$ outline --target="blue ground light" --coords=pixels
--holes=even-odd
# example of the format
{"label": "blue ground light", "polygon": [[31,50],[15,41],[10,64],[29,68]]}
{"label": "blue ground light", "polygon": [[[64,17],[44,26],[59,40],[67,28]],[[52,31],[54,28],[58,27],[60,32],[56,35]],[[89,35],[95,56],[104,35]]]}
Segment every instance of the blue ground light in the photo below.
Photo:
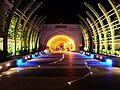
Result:
{"label": "blue ground light", "polygon": [[85,52],[82,52],[81,56],[82,54],[82,58],[87,58],[90,59],[88,58],[93,59],[94,58],[94,54],[90,54],[90,56],[85,55]]}
{"label": "blue ground light", "polygon": [[[105,62],[99,61],[101,62],[96,62],[92,61],[88,62],[91,64],[100,65],[108,66],[112,66],[112,64],[113,64],[111,59],[106,59]],[[96,54],[92,54],[89,56],[85,55],[85,53],[84,51],[80,57],[82,56],[82,58],[85,58],[90,59],[88,58],[94,59],[94,55]]]}
{"label": "blue ground light", "polygon": [[106,63],[109,65],[112,65],[112,60],[110,59],[106,59]]}
{"label": "blue ground light", "polygon": [[94,58],[94,54],[92,54],[89,56],[93,59]]}
{"label": "blue ground light", "polygon": [[[31,66],[37,66],[42,64],[44,63],[34,62],[26,62],[22,59],[18,59],[16,62],[16,64],[18,67]],[[95,65],[99,65],[97,66],[101,65],[108,66],[112,66],[112,60],[108,58],[108,59],[105,60],[105,62],[99,61],[98,62],[90,61],[89,64]],[[92,59],[94,58],[94,54],[92,54],[89,56],[83,54],[85,53],[77,55],[77,58]],[[41,58],[48,57],[48,55],[41,55],[43,56],[39,55],[37,56],[34,54],[32,54],[32,59]]]}
{"label": "blue ground light", "polygon": [[23,62],[23,59],[19,59],[16,61],[16,65],[19,67],[30,66],[38,66],[38,64],[31,62]]}
{"label": "blue ground light", "polygon": [[35,54],[32,54],[32,59],[34,59],[39,58],[35,56]]}
{"label": "blue ground light", "polygon": [[[16,66],[20,67],[29,66],[37,66],[43,63],[31,62],[26,62],[28,58],[28,56],[26,56],[27,58],[25,62],[23,59],[20,59],[16,60]],[[37,56],[34,54],[32,54],[32,58],[30,59],[35,59],[39,58],[48,57],[48,55],[42,55],[44,56],[39,55]]]}
{"label": "blue ground light", "polygon": [[[28,62],[30,63],[27,62],[23,62],[25,61],[22,59],[18,59],[17,61],[16,59],[16,64],[18,67],[25,66],[35,66],[35,64],[33,63]],[[34,55],[36,54],[32,54],[32,59],[39,58]],[[27,56],[26,55],[26,57],[27,57]]]}
{"label": "blue ground light", "polygon": [[18,59],[16,62],[16,64],[18,67],[22,65],[23,65],[24,61],[23,63],[23,59]]}
{"label": "blue ground light", "polygon": [[80,54],[81,55],[77,56],[78,58],[89,59],[93,59],[94,55],[86,56],[88,55]]}

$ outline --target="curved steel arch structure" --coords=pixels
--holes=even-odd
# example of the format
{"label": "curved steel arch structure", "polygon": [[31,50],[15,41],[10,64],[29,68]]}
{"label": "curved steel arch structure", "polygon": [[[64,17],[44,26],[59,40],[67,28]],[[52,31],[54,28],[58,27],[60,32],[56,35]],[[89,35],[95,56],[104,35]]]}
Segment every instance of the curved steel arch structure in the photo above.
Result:
{"label": "curved steel arch structure", "polygon": [[[108,0],[110,4],[113,8],[112,10],[108,11],[106,11],[102,4],[99,3],[98,6],[102,12],[103,14],[103,16],[99,16],[98,12],[96,12],[96,11],[92,6],[85,2],[86,3],[84,3],[86,7],[88,7],[97,18],[97,20],[95,20],[93,16],[88,11],[85,13],[89,16],[88,17],[86,20],[89,24],[90,27],[91,25],[91,29],[93,33],[93,36],[91,37],[94,37],[99,40],[99,48],[97,48],[97,44],[94,49],[95,49],[95,53],[96,52],[107,54],[114,54],[115,56],[116,52],[119,56],[120,54],[120,52],[117,51],[118,47],[120,48],[118,44],[119,43],[119,39],[116,39],[119,37],[119,33],[118,35],[115,35],[115,32],[119,32],[120,25],[119,21],[120,21],[119,19],[120,15],[120,8],[119,10],[120,4],[116,5],[115,4],[113,0]],[[111,17],[114,16],[118,19],[112,21],[113,18]],[[92,41],[96,44],[97,42]],[[116,28],[115,27],[114,29],[115,25],[117,25]],[[97,34],[98,32],[98,37],[96,36]],[[106,21],[106,24],[103,23]]]}
{"label": "curved steel arch structure", "polygon": [[[113,1],[115,0],[108,0],[108,3],[111,5],[112,9],[108,11],[107,10],[101,3],[96,3],[94,4],[98,4],[98,10],[99,8],[102,13],[102,16],[100,16],[100,13],[91,5],[86,2],[84,2],[84,6],[86,6],[87,7],[85,11],[84,11],[86,14],[86,16],[84,16],[80,14],[78,15],[80,23],[78,26],[79,27],[84,39],[84,48],[85,50],[94,52],[99,53],[116,55],[120,55],[120,44],[119,46],[120,40],[120,4],[116,5],[117,4]],[[26,5],[22,5],[25,7],[21,7],[23,8],[20,12],[19,8],[23,3],[25,1],[21,0],[17,0],[14,2],[7,2],[11,5],[13,5],[10,12],[3,10],[4,22],[6,18],[8,18],[7,19],[6,24],[4,23],[1,25],[0,25],[2,29],[1,28],[0,37],[4,38],[3,39],[3,50],[5,51],[9,50],[6,48],[8,47],[7,42],[10,40],[14,41],[14,49],[10,52],[13,52],[13,55],[16,55],[18,49],[19,50],[26,50],[31,51],[34,49],[36,49],[37,50],[39,42],[42,36],[42,32],[44,32],[45,26],[45,22],[46,16],[41,14],[39,16],[37,10],[41,8],[42,2],[43,0],[42,1],[38,0],[28,0],[30,1]],[[13,17],[17,18],[16,19],[16,23],[14,25],[13,31],[9,31],[12,30],[8,28],[11,28]],[[6,13],[7,12],[8,16],[6,17],[5,18],[5,15]],[[21,44],[18,48],[18,43]],[[10,34],[10,32],[13,32],[13,34]],[[8,37],[11,36],[12,38]],[[4,7],[6,6],[1,6]]]}

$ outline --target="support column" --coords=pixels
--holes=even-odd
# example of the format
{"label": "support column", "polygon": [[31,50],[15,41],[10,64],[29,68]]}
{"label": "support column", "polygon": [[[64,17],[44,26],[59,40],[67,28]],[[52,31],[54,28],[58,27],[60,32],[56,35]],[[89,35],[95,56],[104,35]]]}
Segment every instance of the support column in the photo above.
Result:
{"label": "support column", "polygon": [[114,54],[115,50],[114,37],[114,29],[112,28],[110,16],[109,18],[108,14],[106,14],[107,12],[103,6],[99,3],[98,5],[100,9],[104,15],[107,21],[111,32],[112,44],[112,54]]}
{"label": "support column", "polygon": [[[85,37],[86,39],[84,31],[82,28],[82,25],[79,25],[79,29],[80,27],[82,31],[81,32],[83,38],[82,43],[83,47],[82,45],[82,48],[87,47],[85,46],[86,42]],[[84,50],[84,49],[83,48],[83,50]]]}
{"label": "support column", "polygon": [[92,42],[92,32],[90,28],[88,23],[87,22],[82,16],[78,15],[78,16],[85,24],[88,30],[89,37],[90,39],[89,38],[90,46],[89,44],[90,48],[91,53],[93,48],[92,45],[93,47]]}
{"label": "support column", "polygon": [[[30,51],[30,41],[32,32],[34,28],[33,28],[31,24],[30,28],[31,28],[29,32],[30,32],[28,38],[28,51]],[[36,16],[34,16],[32,20],[33,23],[36,19]]]}
{"label": "support column", "polygon": [[[16,39],[17,33],[19,29],[19,27],[21,23],[21,21],[24,15],[28,10],[30,8],[34,1],[30,1],[32,2],[29,2],[23,10],[24,11],[20,13],[22,14],[21,17],[18,18],[15,28],[14,32],[14,36],[15,46],[15,50],[14,55],[16,55]],[[21,48],[22,48],[22,47],[21,46]]]}
{"label": "support column", "polygon": [[14,13],[14,12],[18,6],[19,6],[22,1],[23,0],[16,0],[16,2],[12,3],[15,5],[10,9],[13,9],[8,11],[10,11],[6,20],[6,24],[4,30],[5,35],[4,35],[3,40],[3,44],[4,48],[3,46],[4,52],[7,52],[7,44],[8,40],[7,42],[8,32],[9,28],[12,17]]}
{"label": "support column", "polygon": [[[98,37],[97,40],[98,44],[97,49],[98,51],[96,52],[99,52],[99,50],[102,50],[102,45],[101,41],[102,41],[100,32],[98,28],[98,26],[95,22],[95,20],[93,16],[87,11],[86,10],[86,14],[89,16],[93,23],[92,25],[94,25],[96,27],[97,33],[96,33]],[[95,30],[94,31],[95,33]]]}
{"label": "support column", "polygon": [[112,7],[115,12],[119,22],[120,24],[120,13],[117,9],[114,1],[112,0],[108,0]]}
{"label": "support column", "polygon": [[[32,9],[29,13],[27,17],[27,18],[26,22],[25,20],[22,27],[22,31],[25,32],[26,32],[25,29],[25,27],[28,21],[35,11],[41,6],[42,2],[40,3],[39,3],[34,7]],[[22,43],[22,39],[21,37],[21,41]],[[24,45],[25,47],[25,43],[23,43]],[[25,36],[25,35],[24,34],[24,36]],[[22,47],[22,44],[21,45]],[[25,49],[25,48],[24,47],[24,49]]]}
{"label": "support column", "polygon": [[91,24],[93,23],[87,18],[86,19],[90,25],[93,31],[94,36],[95,40],[94,42],[95,46],[95,50],[96,54],[98,50],[98,47],[97,49],[98,44],[96,40],[97,40],[97,36],[94,28]]}
{"label": "support column", "polygon": [[1,35],[3,38],[3,51],[6,52],[7,52],[7,31],[6,33],[4,29],[6,28],[5,27],[5,20],[6,14],[7,12],[5,8],[6,8],[3,2],[5,1],[3,0],[0,2],[0,33],[3,35]]}
{"label": "support column", "polygon": [[108,47],[107,44],[107,38],[104,26],[103,22],[100,17],[96,10],[90,5],[86,2],[83,4],[87,5],[85,6],[88,7],[93,13],[97,18],[102,28],[104,36],[104,43],[105,49],[106,51]]}
{"label": "support column", "polygon": [[[88,49],[89,45],[88,44],[88,35],[87,37],[86,32],[83,26],[81,25],[79,25],[83,32],[82,31],[84,38],[84,42],[85,48],[83,49],[87,48]],[[88,50],[87,50],[87,51],[88,51]]]}

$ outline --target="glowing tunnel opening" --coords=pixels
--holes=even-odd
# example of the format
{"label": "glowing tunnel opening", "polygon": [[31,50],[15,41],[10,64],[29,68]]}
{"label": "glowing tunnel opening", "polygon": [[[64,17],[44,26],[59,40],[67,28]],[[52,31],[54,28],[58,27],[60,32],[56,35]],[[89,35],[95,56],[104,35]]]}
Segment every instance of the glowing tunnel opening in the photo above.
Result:
{"label": "glowing tunnel opening", "polygon": [[76,49],[75,43],[73,39],[68,36],[64,35],[57,35],[53,37],[48,40],[47,45],[50,49],[52,51],[75,51]]}

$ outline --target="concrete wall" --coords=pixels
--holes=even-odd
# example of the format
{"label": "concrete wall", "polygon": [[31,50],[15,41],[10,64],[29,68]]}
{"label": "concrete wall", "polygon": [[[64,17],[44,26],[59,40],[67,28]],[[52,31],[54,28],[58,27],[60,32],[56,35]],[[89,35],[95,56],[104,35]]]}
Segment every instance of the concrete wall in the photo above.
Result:
{"label": "concrete wall", "polygon": [[54,36],[59,35],[64,35],[68,36],[74,40],[76,45],[76,50],[80,49],[79,48],[79,45],[82,45],[82,36],[80,30],[76,24],[47,24],[47,27],[44,29],[40,38],[40,44],[45,45],[46,46],[48,41],[50,41],[48,40]]}

